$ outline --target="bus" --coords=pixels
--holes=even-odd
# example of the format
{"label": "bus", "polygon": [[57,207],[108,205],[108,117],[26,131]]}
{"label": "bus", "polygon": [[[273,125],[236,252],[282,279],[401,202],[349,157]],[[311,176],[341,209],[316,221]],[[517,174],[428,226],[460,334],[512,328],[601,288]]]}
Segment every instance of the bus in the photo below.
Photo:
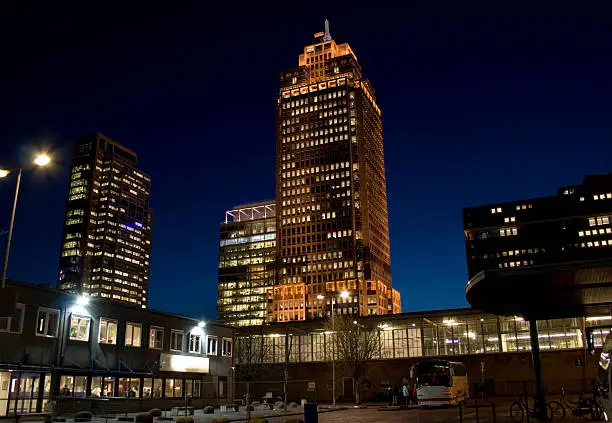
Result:
{"label": "bus", "polygon": [[416,367],[417,391],[418,404],[421,406],[438,406],[458,404],[466,400],[469,395],[469,388],[466,369],[464,363],[444,360],[426,360],[418,363]]}

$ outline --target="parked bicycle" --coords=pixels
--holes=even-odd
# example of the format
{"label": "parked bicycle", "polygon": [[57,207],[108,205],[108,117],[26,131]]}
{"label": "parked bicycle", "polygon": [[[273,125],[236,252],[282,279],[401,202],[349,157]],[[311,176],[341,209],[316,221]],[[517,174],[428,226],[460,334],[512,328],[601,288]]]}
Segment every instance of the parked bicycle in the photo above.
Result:
{"label": "parked bicycle", "polygon": [[566,391],[564,387],[562,387],[562,395],[560,401],[563,407],[570,410],[573,416],[578,417],[582,417],[586,420],[602,420],[604,417],[604,410],[601,404],[599,395],[594,390],[593,394],[593,398],[584,398],[584,393],[581,393],[577,402],[572,402],[567,399],[566,395]]}
{"label": "parked bicycle", "polygon": [[[510,414],[511,420],[515,423],[521,423],[527,421],[527,417],[532,418],[537,418],[538,416],[535,408],[530,408],[526,399],[521,395],[517,393],[517,400],[510,405]],[[565,417],[565,409],[559,401],[554,400],[552,401],[546,401],[546,406],[547,420],[555,422],[562,421]]]}

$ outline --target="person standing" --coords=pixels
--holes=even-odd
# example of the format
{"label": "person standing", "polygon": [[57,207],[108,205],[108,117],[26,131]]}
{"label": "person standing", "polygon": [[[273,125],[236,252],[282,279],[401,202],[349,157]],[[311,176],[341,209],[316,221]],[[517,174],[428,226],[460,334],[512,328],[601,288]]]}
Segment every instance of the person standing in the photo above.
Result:
{"label": "person standing", "polygon": [[406,405],[408,405],[409,391],[407,384],[404,384],[402,387],[402,392],[405,406]]}

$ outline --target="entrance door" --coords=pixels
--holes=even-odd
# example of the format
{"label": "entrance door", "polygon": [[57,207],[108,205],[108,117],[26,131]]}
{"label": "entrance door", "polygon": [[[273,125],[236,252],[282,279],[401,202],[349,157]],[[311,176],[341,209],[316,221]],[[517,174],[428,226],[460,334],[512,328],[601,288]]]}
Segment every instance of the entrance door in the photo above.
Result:
{"label": "entrance door", "polygon": [[11,372],[9,399],[8,409],[6,414],[23,414],[36,412],[38,401],[38,392],[39,388],[40,374],[36,373],[15,372]]}
{"label": "entrance door", "polygon": [[353,399],[354,395],[353,385],[353,381],[352,378],[349,378],[343,377],[343,400],[345,401],[349,400],[349,401]]}

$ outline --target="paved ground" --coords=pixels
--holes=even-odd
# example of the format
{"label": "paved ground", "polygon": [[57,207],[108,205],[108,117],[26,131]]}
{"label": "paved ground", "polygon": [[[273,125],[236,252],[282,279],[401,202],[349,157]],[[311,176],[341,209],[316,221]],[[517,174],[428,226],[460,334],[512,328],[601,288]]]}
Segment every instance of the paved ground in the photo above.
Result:
{"label": "paved ground", "polygon": [[[328,411],[319,411],[319,423],[368,423],[372,422],[387,423],[450,423],[459,422],[458,409],[454,408],[425,410],[418,408],[406,410],[381,411],[378,407],[370,406],[370,407],[357,409],[348,407],[340,410]],[[496,421],[492,417],[492,411],[490,407],[480,409],[478,419],[476,419],[476,410],[472,408],[464,409],[463,418],[463,423],[509,423],[508,407],[500,405],[497,409]],[[270,423],[283,423],[290,418],[303,418],[303,412],[301,408],[287,412],[258,411],[251,413],[253,417],[265,416]],[[228,417],[232,422],[246,421],[244,413],[227,413],[203,414],[202,410],[196,410],[195,423],[211,423],[214,417]],[[101,419],[95,416],[92,422],[96,423],[115,423],[117,419]],[[66,420],[71,423],[73,419]],[[572,419],[565,418],[568,422]]]}

